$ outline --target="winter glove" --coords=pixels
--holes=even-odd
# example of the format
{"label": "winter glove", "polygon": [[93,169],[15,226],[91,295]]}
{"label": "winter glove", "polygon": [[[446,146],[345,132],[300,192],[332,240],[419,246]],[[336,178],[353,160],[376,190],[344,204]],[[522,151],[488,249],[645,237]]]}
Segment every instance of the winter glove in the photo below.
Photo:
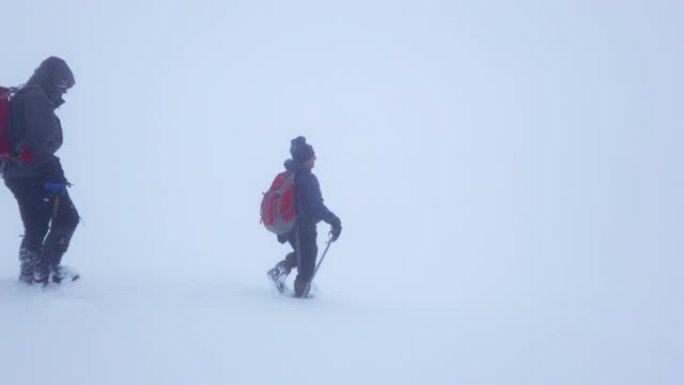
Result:
{"label": "winter glove", "polygon": [[43,186],[45,190],[47,190],[51,195],[55,195],[59,194],[63,196],[67,195],[67,183],[59,183],[47,181],[45,181]]}
{"label": "winter glove", "polygon": [[339,218],[336,218],[331,224],[332,228],[330,233],[332,237],[332,242],[336,241],[339,237],[341,233],[342,229],[341,222]]}

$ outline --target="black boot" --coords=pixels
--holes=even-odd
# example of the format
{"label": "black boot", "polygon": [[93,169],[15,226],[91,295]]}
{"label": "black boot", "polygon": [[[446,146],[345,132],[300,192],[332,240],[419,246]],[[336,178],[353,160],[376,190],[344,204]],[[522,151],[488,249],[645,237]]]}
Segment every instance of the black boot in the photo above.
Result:
{"label": "black boot", "polygon": [[21,249],[19,258],[20,260],[20,270],[19,281],[28,284],[33,284],[34,280],[34,272],[36,269],[38,262],[38,253],[27,249]]}
{"label": "black boot", "polygon": [[48,251],[44,247],[40,254],[40,256],[33,273],[33,281],[38,284],[47,285],[49,281],[50,271],[50,267],[54,264],[52,263],[53,255]]}
{"label": "black boot", "polygon": [[285,289],[285,282],[287,278],[291,271],[291,269],[288,265],[286,260],[282,260],[278,264],[267,272],[268,277],[274,282],[278,291],[282,293]]}
{"label": "black boot", "polygon": [[56,284],[60,284],[63,280],[72,281],[78,280],[80,276],[77,271],[67,266],[57,265],[52,265],[49,270],[49,281]]}
{"label": "black boot", "polygon": [[309,292],[311,287],[311,282],[307,281],[305,281],[295,280],[294,285],[294,287],[295,291],[294,296],[300,298],[306,298],[309,296]]}
{"label": "black boot", "polygon": [[37,284],[47,285],[48,281],[49,273],[49,265],[43,261],[39,261],[34,270],[33,275],[33,282]]}

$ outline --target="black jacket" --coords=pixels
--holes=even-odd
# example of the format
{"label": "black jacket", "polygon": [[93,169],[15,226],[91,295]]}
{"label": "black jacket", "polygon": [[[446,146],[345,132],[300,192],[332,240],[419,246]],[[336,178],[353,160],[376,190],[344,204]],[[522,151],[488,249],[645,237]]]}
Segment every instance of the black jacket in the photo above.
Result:
{"label": "black jacket", "polygon": [[291,159],[284,162],[286,170],[295,173],[295,192],[297,208],[300,221],[308,221],[314,224],[323,221],[331,225],[339,225],[340,221],[338,217],[328,209],[324,203],[319,183],[317,177],[313,174],[309,168]]}
{"label": "black jacket", "polygon": [[60,183],[66,182],[59,158],[55,154],[62,145],[63,141],[63,135],[60,121],[54,110],[63,103],[62,96],[65,89],[57,86],[61,84],[68,88],[74,84],[73,75],[64,61],[58,58],[52,57],[45,60],[36,70],[25,86],[18,90],[11,100],[10,105],[10,121],[12,145],[17,151],[28,150],[32,159],[30,163],[25,163],[17,161],[9,165],[3,174],[4,178],[35,178]]}

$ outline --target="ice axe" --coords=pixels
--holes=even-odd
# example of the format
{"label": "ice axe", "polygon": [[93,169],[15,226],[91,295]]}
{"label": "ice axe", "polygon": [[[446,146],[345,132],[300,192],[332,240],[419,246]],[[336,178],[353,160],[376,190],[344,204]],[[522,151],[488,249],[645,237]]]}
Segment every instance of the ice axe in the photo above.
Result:
{"label": "ice axe", "polygon": [[321,265],[333,241],[332,236],[332,231],[329,235],[329,238],[326,244],[326,246],[322,254],[321,253],[321,257],[316,265],[311,278],[302,294],[303,299],[304,298],[308,297],[313,281],[317,273],[317,272]]}

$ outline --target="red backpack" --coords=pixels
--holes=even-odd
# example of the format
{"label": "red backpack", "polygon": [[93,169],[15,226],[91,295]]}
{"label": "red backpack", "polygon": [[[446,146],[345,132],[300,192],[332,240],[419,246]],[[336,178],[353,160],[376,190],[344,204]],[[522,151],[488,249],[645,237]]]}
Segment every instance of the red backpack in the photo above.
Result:
{"label": "red backpack", "polygon": [[277,175],[272,183],[270,188],[263,196],[261,204],[261,220],[266,229],[278,235],[284,235],[291,231],[297,219],[297,215],[295,193],[295,174],[287,171]]}
{"label": "red backpack", "polygon": [[12,155],[12,147],[10,142],[9,121],[9,100],[14,90],[0,86],[0,164],[10,159]]}

